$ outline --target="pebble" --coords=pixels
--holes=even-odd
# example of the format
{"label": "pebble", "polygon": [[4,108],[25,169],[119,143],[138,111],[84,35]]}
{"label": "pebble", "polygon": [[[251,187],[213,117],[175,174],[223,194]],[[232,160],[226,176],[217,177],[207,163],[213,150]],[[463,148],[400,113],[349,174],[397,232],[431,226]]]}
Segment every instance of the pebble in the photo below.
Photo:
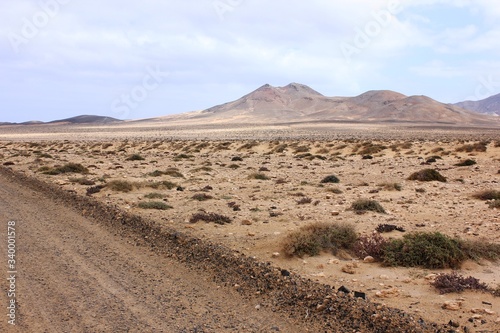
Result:
{"label": "pebble", "polygon": [[340,214],[340,212],[338,211],[332,211],[331,214],[333,216],[339,216]]}
{"label": "pebble", "polygon": [[280,256],[280,253],[279,252],[275,252],[272,254],[272,258],[276,258]]}
{"label": "pebble", "polygon": [[456,311],[460,310],[462,306],[462,302],[458,301],[446,301],[442,306],[443,309],[452,311]]}

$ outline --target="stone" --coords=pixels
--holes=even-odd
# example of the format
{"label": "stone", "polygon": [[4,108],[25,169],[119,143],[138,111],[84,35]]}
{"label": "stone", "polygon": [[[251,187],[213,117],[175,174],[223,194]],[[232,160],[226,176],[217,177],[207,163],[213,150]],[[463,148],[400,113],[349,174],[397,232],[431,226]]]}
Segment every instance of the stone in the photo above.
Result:
{"label": "stone", "polygon": [[457,311],[461,309],[463,303],[460,301],[446,301],[442,306],[443,309],[453,311]]}
{"label": "stone", "polygon": [[252,221],[248,220],[244,220],[240,223],[243,225],[252,225],[253,224]]}
{"label": "stone", "polygon": [[339,216],[340,214],[340,212],[338,211],[332,211],[331,214],[333,216]]}
{"label": "stone", "polygon": [[349,263],[342,267],[342,272],[349,274],[355,274],[355,268],[353,264],[351,263]]}
{"label": "stone", "polygon": [[375,262],[375,258],[371,256],[366,256],[363,260],[363,262],[368,263],[373,263]]}
{"label": "stone", "polygon": [[272,254],[272,258],[276,258],[280,256],[280,253],[279,252],[275,252]]}
{"label": "stone", "polygon": [[375,296],[379,298],[390,298],[399,296],[400,292],[398,288],[392,288],[383,290],[379,291],[376,291]]}

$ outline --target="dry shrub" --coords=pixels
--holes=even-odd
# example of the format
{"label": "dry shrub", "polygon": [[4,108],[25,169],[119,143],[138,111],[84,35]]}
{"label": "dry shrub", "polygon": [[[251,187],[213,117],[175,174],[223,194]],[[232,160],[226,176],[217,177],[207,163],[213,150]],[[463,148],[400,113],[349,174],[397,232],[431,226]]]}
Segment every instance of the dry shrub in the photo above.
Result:
{"label": "dry shrub", "polygon": [[169,205],[164,202],[158,201],[150,201],[148,202],[140,202],[138,205],[139,208],[144,209],[150,209],[163,210],[167,210],[173,208],[173,207]]}
{"label": "dry shrub", "polygon": [[207,223],[212,222],[212,223],[221,224],[221,225],[231,223],[232,219],[228,217],[220,214],[215,213],[199,212],[194,214],[193,214],[189,221],[191,223],[196,223],[199,221],[203,221]]}
{"label": "dry shrub", "polygon": [[318,255],[322,251],[330,251],[335,255],[339,249],[351,249],[357,239],[357,235],[353,226],[349,224],[338,224],[321,222],[317,222],[300,228],[300,229],[290,233],[285,237],[282,243],[282,248],[284,253],[289,256],[297,256],[301,257],[306,254],[310,256]]}
{"label": "dry shrub", "polygon": [[473,198],[486,201],[491,200],[499,200],[500,198],[500,191],[494,190],[483,190],[485,191],[478,192],[474,194],[473,193]]}
{"label": "dry shrub", "polygon": [[146,160],[139,154],[134,154],[130,155],[130,156],[126,158],[126,161],[139,161]]}
{"label": "dry shrub", "polygon": [[472,290],[487,291],[488,287],[485,283],[481,283],[478,279],[471,276],[467,277],[460,275],[455,272],[450,273],[442,273],[438,275],[432,285],[439,290],[440,294],[453,293],[461,292],[465,290]]}
{"label": "dry shrub", "polygon": [[248,176],[249,179],[264,180],[268,180],[270,179],[267,175],[260,173],[254,173]]}
{"label": "dry shrub", "polygon": [[[49,168],[45,167],[44,171],[42,171],[44,174],[51,175],[56,175],[68,173],[77,173],[86,174],[90,171],[87,168],[80,164],[76,163],[69,163],[62,166],[55,167],[53,168]],[[43,169],[38,170],[40,171]]]}
{"label": "dry shrub", "polygon": [[437,171],[433,169],[425,169],[414,173],[408,177],[408,180],[425,181],[434,181],[445,182],[447,181],[445,177],[443,176]]}
{"label": "dry shrub", "polygon": [[205,193],[197,193],[190,198],[197,201],[206,201],[214,198],[212,196]]}
{"label": "dry shrub", "polygon": [[304,197],[297,201],[298,206],[299,205],[310,204],[312,201],[312,199],[308,197]]}
{"label": "dry shrub", "polygon": [[338,183],[341,181],[334,175],[330,175],[323,178],[320,183],[324,184],[327,183]]}
{"label": "dry shrub", "polygon": [[470,159],[466,159],[466,160],[460,162],[454,165],[459,167],[466,166],[470,166],[475,165],[478,163],[474,160]]}
{"label": "dry shrub", "polygon": [[359,237],[355,244],[354,243],[353,250],[354,254],[360,258],[363,258],[367,256],[371,256],[378,261],[382,260],[384,248],[388,241],[378,233],[373,234],[368,236],[363,236]]}
{"label": "dry shrub", "polygon": [[134,186],[133,185],[132,183],[124,180],[114,180],[107,183],[107,187],[111,190],[119,192],[128,192],[132,191]]}

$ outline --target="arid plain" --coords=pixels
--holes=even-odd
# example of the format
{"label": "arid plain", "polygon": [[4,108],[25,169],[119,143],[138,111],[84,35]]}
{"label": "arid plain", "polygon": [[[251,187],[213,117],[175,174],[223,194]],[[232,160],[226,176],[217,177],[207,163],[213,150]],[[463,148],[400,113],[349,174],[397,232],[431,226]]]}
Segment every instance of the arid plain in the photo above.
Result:
{"label": "arid plain", "polygon": [[[148,218],[186,233],[218,243],[318,282],[365,293],[370,301],[401,309],[410,314],[440,324],[457,323],[460,331],[479,332],[500,332],[500,299],[491,292],[468,291],[442,294],[430,283],[438,273],[450,273],[451,269],[427,269],[419,267],[387,267],[378,262],[368,262],[345,251],[335,254],[324,252],[317,256],[286,256],[281,244],[288,234],[314,222],[349,223],[359,235],[372,235],[380,224],[391,224],[406,230],[381,233],[385,239],[400,238],[411,232],[437,232],[467,240],[482,240],[493,243],[500,243],[500,211],[473,197],[476,192],[500,190],[500,135],[498,129],[348,124],[307,124],[263,126],[166,126],[160,123],[123,124],[118,125],[60,126],[8,126],[0,128],[0,156],[3,165],[84,196],[89,195],[105,203]],[[475,277],[497,291],[500,284],[500,262],[481,260],[469,260],[462,264],[456,273]],[[447,178],[446,182],[425,182],[409,180],[409,175],[423,169],[434,169]],[[368,212],[359,214],[349,208],[358,199],[376,200],[387,213]],[[221,214],[230,219],[230,223],[189,223],[197,212]],[[80,164],[86,169],[81,172],[60,172],[69,163]],[[339,183],[321,183],[330,174],[338,177]],[[476,164],[457,167],[457,163],[472,159]],[[455,304],[456,309],[445,309],[445,304]]]}

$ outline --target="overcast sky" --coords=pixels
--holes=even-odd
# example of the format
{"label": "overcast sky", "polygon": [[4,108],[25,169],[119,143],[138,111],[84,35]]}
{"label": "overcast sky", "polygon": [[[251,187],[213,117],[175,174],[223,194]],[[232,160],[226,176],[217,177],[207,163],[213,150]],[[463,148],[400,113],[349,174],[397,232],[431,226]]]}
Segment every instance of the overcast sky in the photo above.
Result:
{"label": "overcast sky", "polygon": [[408,95],[426,95],[443,102],[456,102],[468,99],[481,99],[500,92],[500,7],[497,0],[420,0],[365,0],[334,1],[330,0],[146,0],[138,1],[116,0],[1,0],[0,5],[0,121],[54,120],[84,114],[106,115],[122,119],[138,119],[204,109],[236,99],[266,83],[276,86],[283,86],[291,82],[303,83],[328,96],[356,96],[368,90],[393,90]]}

